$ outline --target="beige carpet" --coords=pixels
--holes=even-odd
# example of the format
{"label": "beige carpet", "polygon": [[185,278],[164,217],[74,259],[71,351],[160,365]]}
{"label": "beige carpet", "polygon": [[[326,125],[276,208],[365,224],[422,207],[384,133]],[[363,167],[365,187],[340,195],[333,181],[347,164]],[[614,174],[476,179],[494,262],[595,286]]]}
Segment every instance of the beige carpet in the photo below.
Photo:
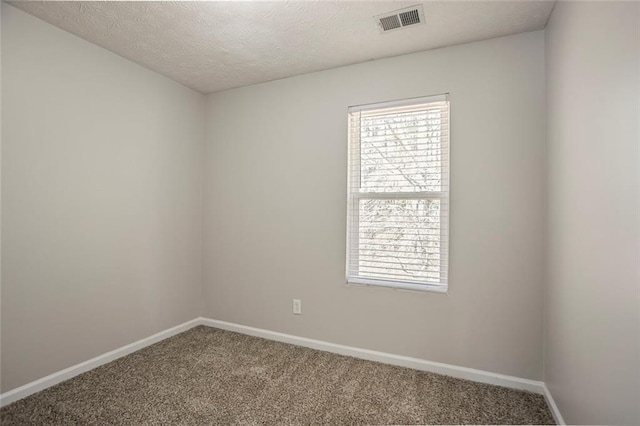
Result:
{"label": "beige carpet", "polygon": [[547,424],[554,422],[542,396],[534,394],[346,357],[200,326],[91,371],[3,408],[0,412],[1,425],[116,425],[299,424],[353,425],[358,424]]}

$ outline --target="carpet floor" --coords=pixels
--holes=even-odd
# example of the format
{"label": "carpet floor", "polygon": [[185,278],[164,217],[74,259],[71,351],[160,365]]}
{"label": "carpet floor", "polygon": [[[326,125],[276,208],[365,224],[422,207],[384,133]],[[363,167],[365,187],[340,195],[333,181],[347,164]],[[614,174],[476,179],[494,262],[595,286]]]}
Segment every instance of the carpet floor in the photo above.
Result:
{"label": "carpet floor", "polygon": [[108,425],[313,424],[342,425],[371,424],[553,424],[553,419],[543,397],[537,394],[463,380],[435,374],[381,364],[271,341],[208,327],[199,326],[4,407],[0,411],[0,424],[5,425]]}

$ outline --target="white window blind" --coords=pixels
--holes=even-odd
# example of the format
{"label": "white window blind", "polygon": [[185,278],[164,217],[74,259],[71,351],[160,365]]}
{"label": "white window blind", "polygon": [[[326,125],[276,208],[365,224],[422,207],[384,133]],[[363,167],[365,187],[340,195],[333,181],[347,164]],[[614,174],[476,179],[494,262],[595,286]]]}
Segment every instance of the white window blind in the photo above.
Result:
{"label": "white window blind", "polygon": [[353,107],[349,108],[349,157],[347,263],[347,282],[353,284],[383,285],[402,288],[446,291],[448,269],[449,170],[449,104],[447,95],[437,96]]}

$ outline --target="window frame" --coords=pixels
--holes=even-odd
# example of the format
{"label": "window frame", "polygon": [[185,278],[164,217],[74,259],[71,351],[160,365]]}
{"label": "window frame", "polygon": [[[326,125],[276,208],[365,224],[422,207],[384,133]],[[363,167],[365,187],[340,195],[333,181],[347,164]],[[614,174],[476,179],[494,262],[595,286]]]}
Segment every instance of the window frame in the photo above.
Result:
{"label": "window frame", "polygon": [[[346,285],[355,287],[372,286],[441,293],[448,293],[449,285],[449,266],[450,210],[451,188],[450,180],[451,149],[450,145],[451,117],[451,110],[448,92],[438,95],[419,97],[359,105],[349,107],[347,113],[348,127],[347,150],[348,148],[347,204]],[[361,149],[361,129],[354,133],[351,123],[351,113],[440,102],[447,102],[448,119],[445,145],[447,150],[446,158],[441,158],[441,182],[447,186],[445,191],[384,192],[361,192],[357,189],[352,188],[354,182],[360,181],[361,165],[354,169],[353,165],[360,161]],[[359,207],[361,199],[377,199],[390,200],[397,199],[426,200],[437,199],[446,201],[446,214],[440,213],[440,235],[444,235],[439,242],[440,259],[444,257],[447,261],[445,265],[440,264],[440,276],[446,276],[444,284],[438,283],[405,281],[381,278],[351,276],[350,262],[353,263],[351,247],[355,244],[359,245]],[[352,145],[358,143],[359,149],[355,150]]]}

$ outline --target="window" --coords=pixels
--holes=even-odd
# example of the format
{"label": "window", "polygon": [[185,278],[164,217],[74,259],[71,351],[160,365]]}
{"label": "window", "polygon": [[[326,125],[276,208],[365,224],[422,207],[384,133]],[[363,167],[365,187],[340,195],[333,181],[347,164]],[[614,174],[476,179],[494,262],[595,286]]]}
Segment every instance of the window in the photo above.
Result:
{"label": "window", "polygon": [[353,284],[380,285],[401,288],[440,291],[444,292],[447,288],[448,260],[449,175],[449,104],[447,95],[437,96],[353,107],[349,107],[349,162],[347,265],[347,282]]}

